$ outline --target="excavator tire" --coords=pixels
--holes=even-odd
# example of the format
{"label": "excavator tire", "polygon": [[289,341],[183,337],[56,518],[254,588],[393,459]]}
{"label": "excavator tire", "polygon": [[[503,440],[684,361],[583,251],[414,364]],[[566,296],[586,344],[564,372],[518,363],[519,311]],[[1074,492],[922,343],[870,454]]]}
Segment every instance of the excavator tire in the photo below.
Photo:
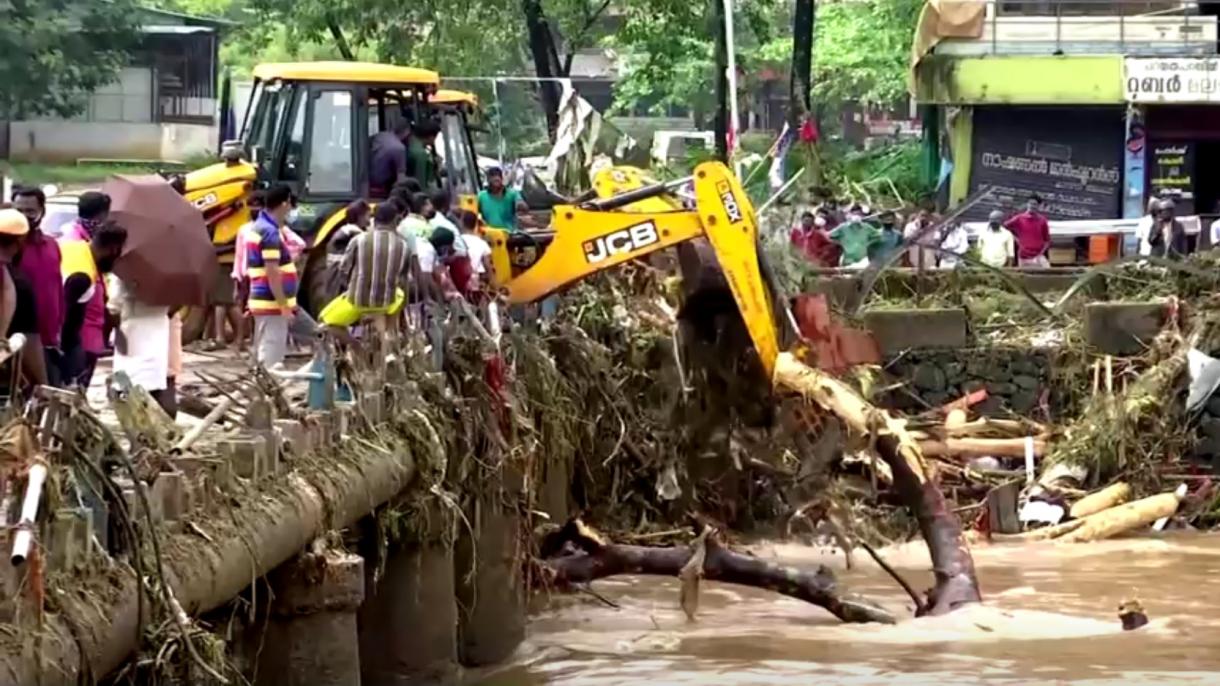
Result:
{"label": "excavator tire", "polygon": [[316,319],[321,310],[328,303],[328,279],[326,245],[312,247],[307,255],[298,292],[298,305]]}

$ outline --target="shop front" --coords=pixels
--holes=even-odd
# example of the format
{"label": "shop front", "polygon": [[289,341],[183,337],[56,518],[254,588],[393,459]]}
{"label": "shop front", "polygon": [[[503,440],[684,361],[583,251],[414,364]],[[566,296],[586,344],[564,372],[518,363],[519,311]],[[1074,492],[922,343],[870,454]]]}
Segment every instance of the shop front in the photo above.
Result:
{"label": "shop front", "polygon": [[1126,112],[1122,106],[997,106],[974,107],[970,192],[989,191],[987,195],[967,213],[966,220],[984,220],[993,209],[1008,214],[1022,207],[1030,196],[1035,194],[1042,199],[1044,212],[1052,220],[1079,220],[1112,219],[1120,214],[1123,158],[1121,143]]}
{"label": "shop front", "polygon": [[[1124,216],[1130,217],[1142,215],[1149,197],[1166,197],[1174,199],[1179,216],[1199,215],[1204,226],[1220,211],[1220,175],[1211,170],[1220,169],[1220,58],[1126,58],[1124,66],[1124,91],[1129,104],[1128,144],[1131,149],[1142,136],[1142,151],[1128,150],[1126,189],[1128,200],[1124,205]],[[1142,169],[1134,169],[1142,161]]]}

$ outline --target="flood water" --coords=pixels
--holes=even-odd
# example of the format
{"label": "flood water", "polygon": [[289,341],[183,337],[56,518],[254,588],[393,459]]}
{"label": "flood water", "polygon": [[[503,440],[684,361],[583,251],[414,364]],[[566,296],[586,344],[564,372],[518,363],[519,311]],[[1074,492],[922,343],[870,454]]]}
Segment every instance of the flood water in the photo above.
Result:
{"label": "flood water", "polygon": [[[799,684],[1026,684],[1030,683],[1133,684],[1220,683],[1220,535],[1177,535],[1156,539],[1127,539],[1080,545],[1036,544],[975,546],[974,555],[986,603],[937,618],[911,619],[910,600],[858,550],[855,571],[844,571],[841,556],[831,562],[842,584],[881,603],[902,619],[897,626],[844,625],[820,608],[761,590],[704,582],[697,621],[689,623],[678,606],[678,585],[672,578],[618,577],[597,582],[593,588],[621,607],[617,610],[584,596],[553,599],[533,615],[528,638],[513,663],[477,681],[485,686],[653,684],[746,685]],[[931,585],[926,551],[919,545],[907,545],[882,554],[920,590]],[[798,565],[813,565],[828,559],[814,548],[787,544],[749,548],[756,554]],[[1120,602],[1139,599],[1152,622],[1138,631],[1122,632],[1116,609]]]}

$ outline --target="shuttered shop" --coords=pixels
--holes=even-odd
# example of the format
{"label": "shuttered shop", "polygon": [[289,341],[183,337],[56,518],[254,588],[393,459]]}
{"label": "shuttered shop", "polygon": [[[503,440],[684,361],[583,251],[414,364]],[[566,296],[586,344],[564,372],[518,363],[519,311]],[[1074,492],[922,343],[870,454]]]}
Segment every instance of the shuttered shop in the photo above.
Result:
{"label": "shuttered shop", "polygon": [[978,107],[973,114],[971,192],[990,187],[992,194],[967,213],[968,220],[984,220],[993,208],[1009,213],[1023,206],[1030,194],[1038,194],[1043,200],[1044,211],[1052,220],[1113,219],[1120,216],[1122,151],[1124,124],[1122,107],[1093,108]]}

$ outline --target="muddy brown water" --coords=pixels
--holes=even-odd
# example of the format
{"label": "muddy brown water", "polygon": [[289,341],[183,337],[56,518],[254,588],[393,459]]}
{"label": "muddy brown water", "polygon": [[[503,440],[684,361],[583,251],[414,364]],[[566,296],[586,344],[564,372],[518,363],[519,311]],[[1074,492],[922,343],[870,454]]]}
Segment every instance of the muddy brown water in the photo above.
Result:
{"label": "muddy brown water", "polygon": [[[819,608],[761,590],[704,582],[698,619],[689,623],[678,607],[678,586],[672,578],[620,577],[598,581],[593,588],[620,607],[615,609],[587,598],[555,598],[541,603],[531,620],[528,639],[510,664],[473,681],[482,686],[657,684],[742,685],[803,684],[1022,684],[1037,683],[1126,684],[1220,683],[1220,535],[1180,534],[1154,539],[1127,539],[1080,545],[1035,544],[976,546],[973,552],[987,603],[937,618],[911,619],[911,601],[868,560],[857,560],[857,569],[844,571],[841,557],[831,563],[844,586],[868,596],[905,619],[895,626],[843,625]],[[884,554],[919,589],[931,583],[926,553],[921,546],[905,545]],[[826,552],[800,545],[751,546],[754,553],[801,566],[826,562]],[[1122,632],[1116,609],[1120,602],[1137,597],[1152,622],[1134,632]]]}

